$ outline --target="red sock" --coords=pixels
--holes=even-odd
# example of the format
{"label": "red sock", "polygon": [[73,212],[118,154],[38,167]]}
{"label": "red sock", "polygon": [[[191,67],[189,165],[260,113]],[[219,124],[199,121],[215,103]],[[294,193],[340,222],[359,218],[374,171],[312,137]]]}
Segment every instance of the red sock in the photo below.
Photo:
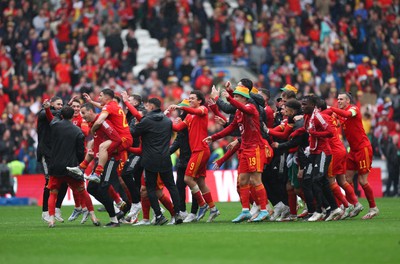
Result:
{"label": "red sock", "polygon": [[352,186],[347,182],[341,187],[345,190],[346,196],[346,200],[347,198],[348,202],[354,205],[358,203],[358,199],[356,195],[355,194],[353,186]]}
{"label": "red sock", "polygon": [[363,189],[366,197],[368,201],[370,209],[371,208],[372,208],[376,207],[373,191],[368,182],[367,184],[363,185],[362,186]]}
{"label": "red sock", "polygon": [[174,209],[174,207],[170,199],[168,199],[163,193],[162,195],[159,199],[159,200],[162,204],[169,212],[171,215],[172,216],[176,215],[175,214]]}
{"label": "red sock", "polygon": [[339,207],[343,204],[342,203],[334,194],[334,198],[337,206]]}
{"label": "red sock", "polygon": [[267,200],[267,194],[263,184],[262,183],[256,186],[255,185],[256,194],[259,206],[260,206],[260,210],[266,210]]}
{"label": "red sock", "polygon": [[79,166],[80,168],[85,170],[88,166],[89,164],[89,163],[85,158],[85,160],[81,162]]}
{"label": "red sock", "polygon": [[54,216],[55,214],[55,204],[56,206],[57,197],[58,193],[56,192],[51,192],[50,190],[50,193],[48,201],[48,211],[50,216]]}
{"label": "red sock", "polygon": [[94,159],[93,161],[89,163],[88,167],[85,169],[85,173],[86,175],[90,175],[92,172],[94,168],[94,163],[95,165]]}
{"label": "red sock", "polygon": [[86,190],[82,190],[84,191],[80,192],[80,197],[81,201],[84,201],[85,205],[89,211],[89,212],[94,211],[94,208],[92,202],[88,193]]}
{"label": "red sock", "polygon": [[339,185],[335,182],[331,184],[330,187],[332,191],[332,192],[336,198],[341,202],[339,204],[338,202],[338,206],[342,203],[346,209],[349,205],[348,202],[341,191]]}
{"label": "red sock", "polygon": [[150,218],[150,206],[151,208],[150,202],[147,196],[145,197],[141,197],[142,210],[143,214],[143,219],[149,220]]}
{"label": "red sock", "polygon": [[73,197],[75,205],[75,209],[76,208],[82,207],[82,205],[79,192],[75,191],[77,190],[72,190]]}
{"label": "red sock", "polygon": [[249,200],[250,198],[250,185],[245,185],[240,187],[240,193],[242,208],[243,209],[249,210],[250,206]]}
{"label": "red sock", "polygon": [[120,196],[115,190],[112,185],[109,185],[108,192],[109,196],[112,198],[115,203],[119,203],[122,200]]}
{"label": "red sock", "polygon": [[288,195],[288,202],[290,210],[290,214],[295,215],[297,215],[297,198],[295,193],[293,189],[287,191]]}
{"label": "red sock", "polygon": [[102,174],[104,170],[103,166],[99,165],[98,164],[95,170],[95,173],[99,175],[101,175]]}
{"label": "red sock", "polygon": [[202,207],[206,204],[206,203],[202,195],[200,190],[194,193],[192,193],[194,198],[195,198],[198,203],[199,206]]}
{"label": "red sock", "polygon": [[215,206],[215,205],[212,198],[211,192],[209,192],[204,194],[203,193],[203,197],[205,201],[209,206],[209,208],[214,208]]}
{"label": "red sock", "polygon": [[252,184],[250,187],[250,198],[249,202],[251,206],[252,205],[254,201],[258,206],[258,201],[257,199],[255,187]]}

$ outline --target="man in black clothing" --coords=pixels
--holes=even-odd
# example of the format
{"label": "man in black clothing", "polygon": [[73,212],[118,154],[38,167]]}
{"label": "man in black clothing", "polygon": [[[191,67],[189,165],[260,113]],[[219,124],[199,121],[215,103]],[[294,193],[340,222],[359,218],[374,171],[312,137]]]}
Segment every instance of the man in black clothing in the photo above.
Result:
{"label": "man in black clothing", "polygon": [[[52,145],[51,154],[51,159],[48,165],[49,173],[49,180],[48,187],[50,191],[49,203],[49,227],[54,227],[55,204],[57,199],[58,190],[63,183],[68,183],[71,189],[80,194],[80,197],[86,201],[90,201],[89,195],[85,189],[85,186],[83,177],[74,176],[68,172],[66,168],[67,166],[71,167],[76,166],[84,159],[84,136],[81,130],[72,123],[71,120],[74,114],[74,110],[69,106],[61,108],[60,115],[61,119],[57,118],[53,118],[50,123],[50,133]],[[92,222],[97,226],[100,224],[94,214],[93,206],[87,205],[91,215]],[[46,101],[43,107],[47,108],[51,105]],[[46,114],[51,113],[48,110]]]}
{"label": "man in black clothing", "polygon": [[[386,182],[386,191],[384,192],[384,196],[389,197],[398,195],[399,168],[399,161],[397,153],[397,149],[398,137],[397,135],[390,137],[388,133],[388,129],[385,125],[382,128],[382,134],[379,140],[379,151],[383,159],[386,160],[388,172],[388,178]],[[393,186],[393,192],[390,191],[392,184]]]}
{"label": "man in black clothing", "polygon": [[160,177],[170,193],[174,205],[175,217],[175,223],[178,224],[182,223],[183,219],[179,211],[179,203],[180,203],[178,191],[173,178],[172,166],[169,149],[169,144],[172,134],[172,121],[166,117],[160,109],[161,103],[157,98],[151,98],[146,105],[146,109],[149,113],[135,126],[132,134],[134,137],[141,136],[142,142],[142,156],[141,163],[145,170],[145,181],[149,199],[156,216],[156,225],[164,225],[168,220],[162,215],[156,194],[157,177],[160,176]]}
{"label": "man in black clothing", "polygon": [[[49,190],[47,187],[49,180],[48,165],[50,161],[51,153],[51,148],[52,144],[50,134],[50,127],[49,122],[46,117],[45,109],[44,108],[39,111],[38,115],[37,128],[38,139],[37,156],[37,161],[42,164],[45,177],[45,184],[43,194],[42,217],[44,221],[48,222],[49,218],[48,208]],[[62,217],[60,208],[67,191],[68,186],[66,183],[61,185],[58,193],[55,218],[57,221],[64,222]],[[50,108],[53,116],[59,116],[60,109],[63,107],[63,100],[59,97],[56,96],[50,99]]]}

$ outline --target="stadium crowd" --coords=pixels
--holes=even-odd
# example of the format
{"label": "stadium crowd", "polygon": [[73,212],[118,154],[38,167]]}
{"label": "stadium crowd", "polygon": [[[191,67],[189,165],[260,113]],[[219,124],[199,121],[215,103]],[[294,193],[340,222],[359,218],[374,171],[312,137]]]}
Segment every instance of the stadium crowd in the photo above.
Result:
{"label": "stadium crowd", "polygon": [[[223,74],[209,69],[212,65],[204,56],[211,54],[231,54],[233,64],[249,67],[258,74],[258,79],[254,81],[254,87],[269,89],[271,97],[270,105],[275,109],[280,97],[281,87],[288,83],[296,87],[298,97],[314,93],[327,101],[328,105],[336,106],[338,91],[350,91],[362,111],[364,128],[372,143],[375,156],[388,160],[389,164],[398,164],[399,160],[387,155],[388,144],[395,144],[399,150],[398,136],[400,132],[400,97],[399,93],[400,61],[400,4],[398,0],[344,1],[293,0],[289,1],[268,0],[252,1],[238,0],[234,8],[229,6],[230,1],[219,0],[211,1],[212,13],[208,13],[203,1],[173,1],[87,0],[13,1],[0,1],[0,111],[1,115],[0,128],[1,137],[0,152],[2,162],[21,161],[25,166],[24,173],[34,173],[42,171],[36,160],[37,135],[36,128],[37,115],[44,101],[58,95],[66,104],[74,95],[83,101],[83,94],[88,93],[96,101],[103,87],[108,87],[118,94],[124,91],[141,95],[143,99],[158,98],[165,107],[187,98],[192,90],[201,90],[208,98],[213,84],[219,86],[226,81]],[[139,44],[135,37],[135,28],[147,29],[167,50],[164,58],[157,62],[151,61],[137,76],[133,76],[132,67],[136,65]],[[211,134],[223,128],[209,115],[209,130]],[[225,147],[228,141],[213,146],[214,159],[222,156],[221,147]],[[122,41],[120,32],[124,29],[130,31]],[[234,169],[235,161],[225,167]],[[207,39],[208,47],[204,47],[203,39]],[[105,46],[100,45],[102,38]]]}

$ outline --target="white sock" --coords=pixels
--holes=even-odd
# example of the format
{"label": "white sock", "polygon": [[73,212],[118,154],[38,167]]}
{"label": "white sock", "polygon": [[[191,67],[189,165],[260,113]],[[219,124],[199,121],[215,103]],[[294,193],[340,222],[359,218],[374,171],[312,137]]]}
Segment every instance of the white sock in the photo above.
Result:
{"label": "white sock", "polygon": [[114,217],[110,217],[110,221],[114,223],[118,223],[118,221],[115,215]]}

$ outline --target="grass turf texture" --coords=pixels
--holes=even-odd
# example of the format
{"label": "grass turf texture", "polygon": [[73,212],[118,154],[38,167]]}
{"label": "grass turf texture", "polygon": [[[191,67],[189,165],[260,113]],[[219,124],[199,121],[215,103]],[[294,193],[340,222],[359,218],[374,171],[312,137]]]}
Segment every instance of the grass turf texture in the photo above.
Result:
{"label": "grass turf texture", "polygon": [[[184,224],[177,226],[149,226],[133,227],[129,225],[123,225],[119,228],[106,228],[93,226],[90,221],[83,225],[79,224],[81,217],[73,222],[56,223],[56,228],[50,229],[41,219],[41,207],[0,207],[0,263],[127,263],[131,260],[135,263],[208,263],[370,263],[400,263],[400,199],[383,198],[377,200],[381,215],[371,220],[361,220],[361,216],[367,212],[367,200],[360,200],[366,209],[356,218],[343,221],[310,223],[301,221],[280,223],[273,222],[232,224],[230,221],[240,212],[240,203],[218,203],[221,214],[214,223],[204,223],[209,213],[200,223]],[[63,207],[63,216],[66,220],[72,211],[73,207]],[[103,225],[108,222],[107,214],[96,212]]]}

